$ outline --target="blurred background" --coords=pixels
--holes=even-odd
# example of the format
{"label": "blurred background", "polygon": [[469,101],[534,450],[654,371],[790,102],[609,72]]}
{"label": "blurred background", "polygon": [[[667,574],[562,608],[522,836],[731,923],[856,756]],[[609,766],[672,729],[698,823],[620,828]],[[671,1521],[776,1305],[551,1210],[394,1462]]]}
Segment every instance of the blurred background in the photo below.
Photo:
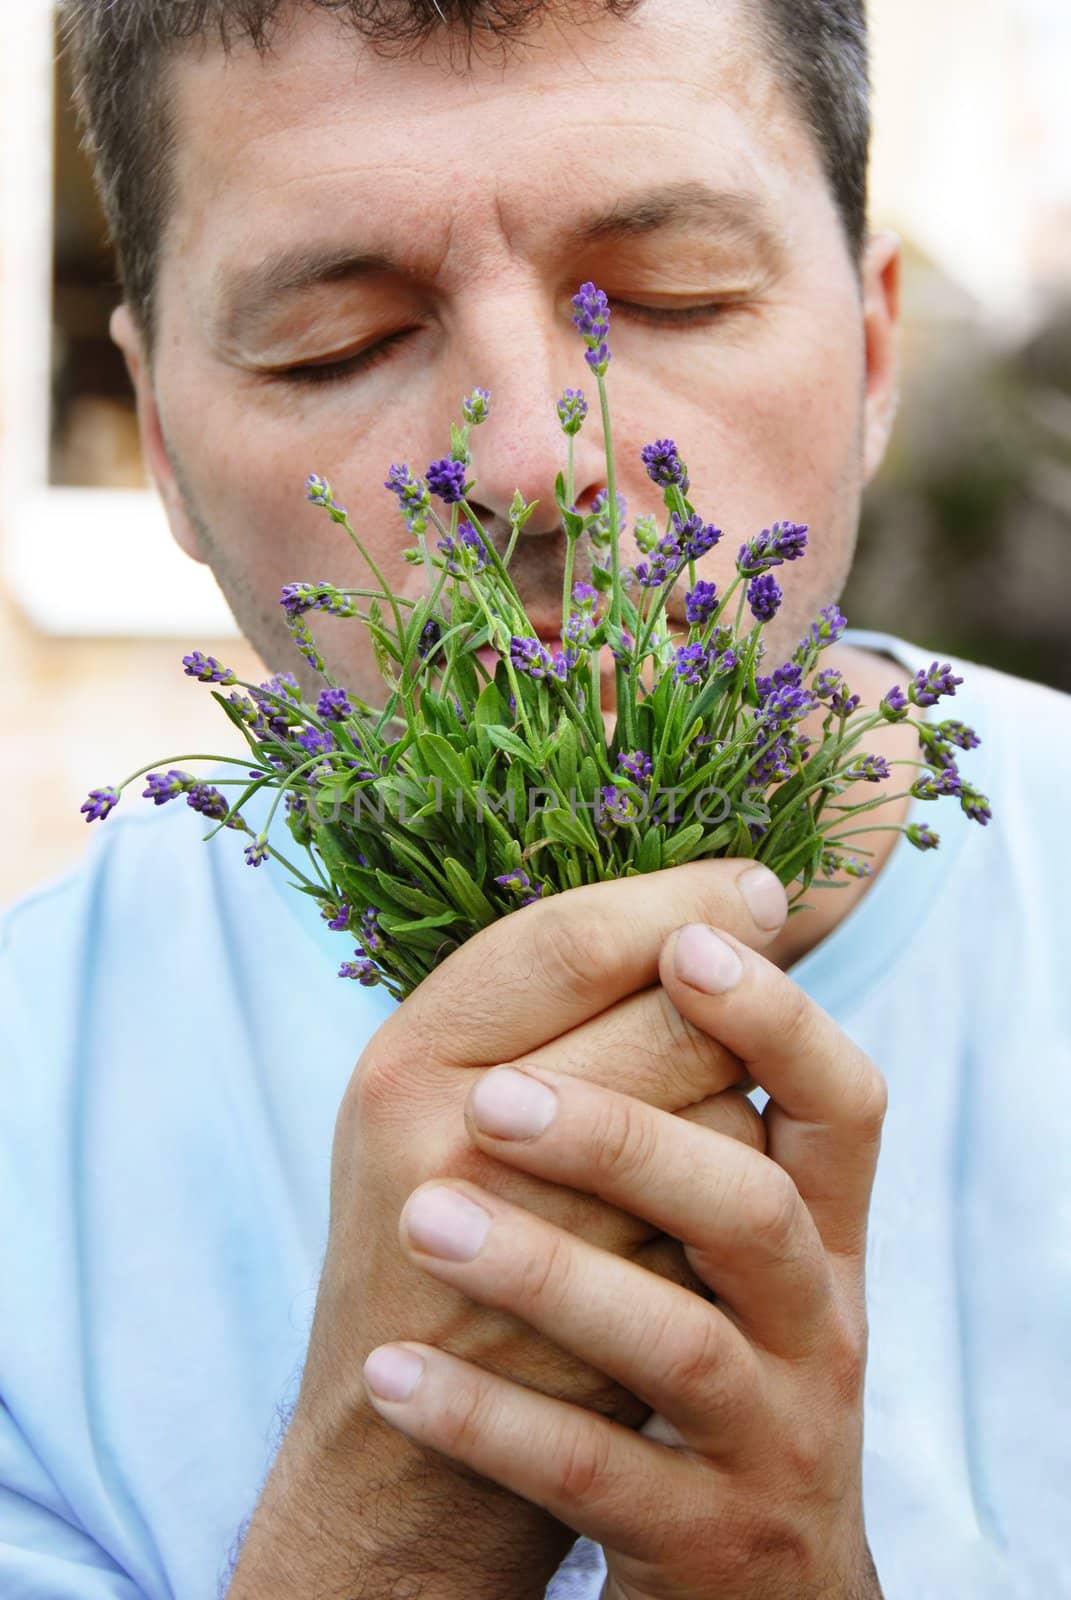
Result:
{"label": "blurred background", "polygon": [[[1066,0],[870,0],[875,128],[871,178],[872,225],[894,227],[905,241],[903,399],[888,458],[866,501],[857,564],[842,603],[849,620],[1071,691],[1071,95],[1071,7]],[[179,658],[194,646],[226,658],[245,679],[265,675],[237,630],[209,572],[177,551],[142,466],[130,388],[107,324],[119,296],[102,221],[75,131],[49,0],[0,7],[0,642],[6,686],[0,729],[0,907],[75,863],[88,841],[79,808],[90,788],[118,780],[150,759],[188,751],[241,753],[209,691],[184,676]]]}

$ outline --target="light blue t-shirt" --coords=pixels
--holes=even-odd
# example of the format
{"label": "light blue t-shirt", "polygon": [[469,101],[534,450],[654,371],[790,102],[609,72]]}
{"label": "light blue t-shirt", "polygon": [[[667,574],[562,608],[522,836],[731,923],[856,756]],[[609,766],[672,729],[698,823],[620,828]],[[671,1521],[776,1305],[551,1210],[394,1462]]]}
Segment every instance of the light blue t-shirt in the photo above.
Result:
{"label": "light blue t-shirt", "polygon": [[[211,1600],[221,1592],[297,1391],[327,1236],[331,1143],[340,1100],[362,1049],[395,1002],[335,974],[353,950],[273,863],[250,870],[235,832],[202,842],[209,825],[181,802],[154,808],[135,788],[94,834],[79,868],[25,898],[0,919],[0,1589],[1,1600]],[[1071,696],[954,659],[963,687],[935,710],[976,727],[984,744],[961,759],[966,778],[991,798],[995,820],[983,830],[949,800],[912,809],[941,833],[941,849],[923,855],[899,839],[884,870],[840,926],[790,971],[883,1069],[890,1097],[869,1225],[864,1490],[868,1534],[887,1600],[1056,1600],[1071,1596],[1071,1179],[1067,1154],[1071,1129],[1071,856],[1063,808],[1071,789]],[[547,1592],[558,1600],[596,1600],[605,1572],[599,1547],[579,1540]],[[889,685],[944,653],[857,629],[846,640],[890,656]],[[283,853],[303,860],[283,828]]]}

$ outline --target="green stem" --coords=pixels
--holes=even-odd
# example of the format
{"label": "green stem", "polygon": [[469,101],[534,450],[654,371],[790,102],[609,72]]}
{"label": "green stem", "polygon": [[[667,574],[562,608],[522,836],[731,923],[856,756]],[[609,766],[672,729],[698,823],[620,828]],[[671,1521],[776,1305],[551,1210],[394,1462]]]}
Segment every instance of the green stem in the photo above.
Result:
{"label": "green stem", "polygon": [[[620,546],[615,466],[610,415],[604,374],[596,373],[602,418],[607,475],[607,492],[611,541],[611,621],[616,631],[621,629]],[[632,692],[624,666],[615,656],[615,700],[618,715],[624,714],[626,744],[631,749],[635,744],[634,708]]]}

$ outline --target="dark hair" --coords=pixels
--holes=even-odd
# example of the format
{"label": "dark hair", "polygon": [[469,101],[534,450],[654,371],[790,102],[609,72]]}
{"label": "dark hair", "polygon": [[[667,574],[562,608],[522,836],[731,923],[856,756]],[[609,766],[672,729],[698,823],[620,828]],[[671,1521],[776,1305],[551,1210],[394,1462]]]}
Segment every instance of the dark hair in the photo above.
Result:
{"label": "dark hair", "polygon": [[[263,55],[269,51],[277,22],[294,0],[60,0],[61,29],[71,68],[76,109],[114,246],[125,296],[152,352],[156,333],[155,290],[160,244],[174,201],[174,127],[167,96],[166,68],[188,42],[217,35],[224,51],[245,39]],[[858,275],[866,238],[870,111],[866,0],[745,0],[745,16],[756,28],[755,38],[815,141],[840,217],[851,259]],[[551,4],[571,12],[630,14],[641,0],[547,0],[302,0],[302,5],[335,12],[381,53],[418,49],[446,25],[472,43],[480,35],[505,43],[525,32]]]}

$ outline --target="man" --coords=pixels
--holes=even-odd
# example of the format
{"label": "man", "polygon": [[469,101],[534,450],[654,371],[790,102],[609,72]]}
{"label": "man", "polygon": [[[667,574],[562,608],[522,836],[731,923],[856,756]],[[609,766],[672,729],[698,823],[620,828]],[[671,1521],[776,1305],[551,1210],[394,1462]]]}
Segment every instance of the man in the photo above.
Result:
{"label": "man", "polygon": [[[1067,1188],[1058,1153],[1068,1122],[1067,859],[1053,806],[1071,732],[1068,698],[966,662],[953,713],[983,731],[970,780],[993,797],[986,833],[952,809],[936,857],[875,831],[873,875],[786,923],[786,895],[766,869],[726,860],[580,890],[519,912],[466,944],[402,1005],[333,977],[333,937],[284,885],[164,807],[109,819],[82,868],[9,912],[0,949],[5,1055],[0,1571],[3,1594],[68,1600],[278,1596],[493,1600],[541,1595],[709,1600],[1046,1597],[1071,1593],[1057,1484],[1066,1480]],[[125,283],[113,328],[135,382],[144,447],[180,545],[212,568],[263,661],[317,692],[283,625],[279,587],[302,577],[359,582],[356,554],[299,494],[310,469],[337,485],[396,589],[422,592],[383,479],[389,462],[440,457],[461,395],[485,384],[494,404],[474,444],[480,519],[500,538],[515,488],[537,503],[513,569],[540,633],[554,634],[564,555],[552,487],[563,458],[553,398],[582,374],[569,299],[588,280],[610,295],[619,487],[636,508],[648,503],[641,445],[672,430],[688,462],[692,498],[741,538],[782,516],[815,530],[768,638],[786,653],[850,570],[862,490],[880,464],[896,406],[899,241],[865,231],[867,130],[865,20],[854,0],[651,0],[603,6],[71,3],[66,7],[81,95]],[[877,633],[847,635],[826,654],[868,704],[930,666],[932,651]],[[378,678],[361,629],[324,617],[317,636],[337,680],[374,697]],[[604,484],[596,431],[577,439],[576,502],[586,510]],[[890,723],[872,748],[894,762],[921,760],[914,722]],[[875,821],[922,820],[894,777]],[[720,580],[732,556],[717,548],[701,571]]]}

